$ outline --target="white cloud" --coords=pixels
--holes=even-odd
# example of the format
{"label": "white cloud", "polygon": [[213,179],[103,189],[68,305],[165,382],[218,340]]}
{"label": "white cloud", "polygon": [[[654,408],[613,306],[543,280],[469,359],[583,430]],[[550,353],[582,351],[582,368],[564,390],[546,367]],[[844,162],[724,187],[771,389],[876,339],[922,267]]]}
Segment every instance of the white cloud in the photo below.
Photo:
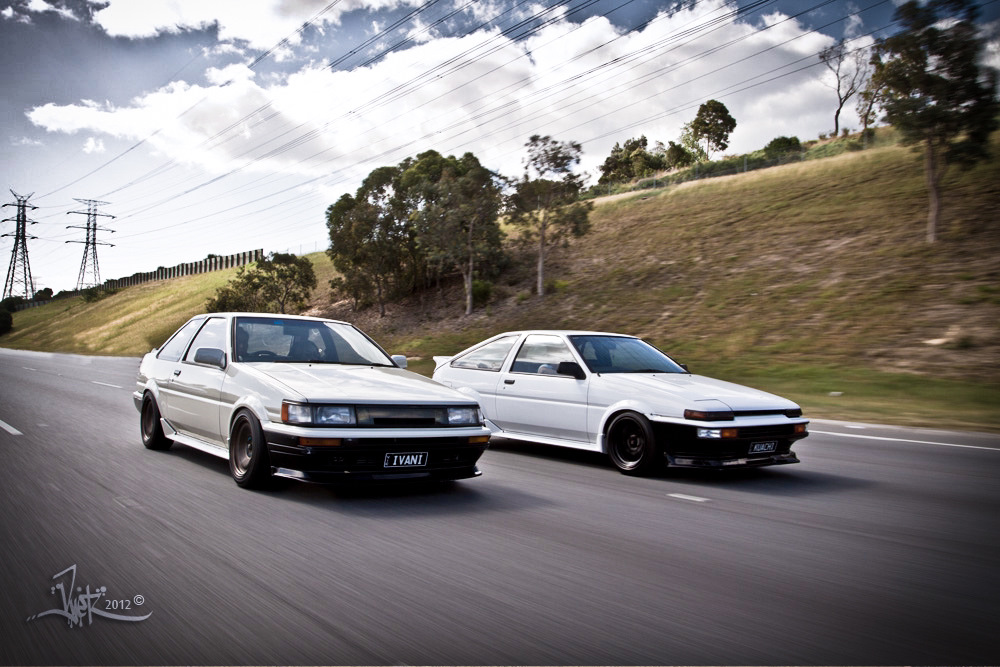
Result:
{"label": "white cloud", "polygon": [[37,13],[54,12],[65,18],[72,20],[79,21],[79,19],[69,8],[55,5],[43,0],[29,0],[25,8],[27,11]]}
{"label": "white cloud", "polygon": [[104,153],[106,149],[103,140],[93,137],[89,137],[84,144],[83,149],[84,153],[90,154],[99,153]]}
{"label": "white cloud", "polygon": [[290,45],[297,45],[301,39],[296,32],[304,22],[323,12],[316,21],[319,26],[328,23],[336,24],[344,13],[359,9],[380,9],[415,4],[417,0],[348,0],[330,8],[327,0],[255,0],[249,8],[246,0],[174,0],[170,2],[151,2],[147,0],[110,0],[107,6],[95,12],[94,19],[109,35],[133,38],[147,38],[158,34],[201,29],[217,26],[220,41],[244,41],[256,49],[269,48],[288,36]]}
{"label": "white cloud", "polygon": [[[794,134],[805,140],[830,129],[836,99],[818,80],[823,71],[815,54],[833,39],[810,31],[781,14],[771,14],[763,21],[773,29],[731,22],[694,40],[676,38],[694,25],[706,24],[726,10],[723,0],[704,0],[696,6],[653,21],[642,30],[622,35],[607,19],[594,18],[581,25],[558,21],[523,42],[513,42],[494,31],[427,41],[364,68],[336,72],[314,63],[284,77],[258,81],[244,65],[207,71],[208,87],[174,83],[119,107],[87,101],[72,105],[45,104],[28,112],[32,123],[54,132],[86,131],[134,141],[144,139],[164,157],[218,174],[235,169],[295,176],[303,181],[323,178],[324,187],[351,189],[370,170],[432,148],[447,154],[471,151],[492,168],[511,176],[520,174],[524,142],[534,132],[584,143],[584,168],[594,176],[613,144],[644,133],[650,142],[676,140],[683,124],[693,118],[699,105],[712,97],[724,102],[739,123],[730,141],[730,154],[758,149],[776,136]],[[154,3],[161,16],[135,20],[129,30],[162,25],[184,13],[186,24],[210,18],[208,13],[198,14],[197,3]],[[139,12],[139,3],[114,0],[107,10]],[[228,2],[218,2],[212,20],[229,21]],[[276,16],[282,6],[273,2],[261,15]],[[845,108],[843,125],[855,122]],[[346,2],[343,11],[363,3]]]}
{"label": "white cloud", "polygon": [[11,138],[11,145],[18,146],[42,146],[43,142],[37,139],[26,137],[21,137],[17,138]]}

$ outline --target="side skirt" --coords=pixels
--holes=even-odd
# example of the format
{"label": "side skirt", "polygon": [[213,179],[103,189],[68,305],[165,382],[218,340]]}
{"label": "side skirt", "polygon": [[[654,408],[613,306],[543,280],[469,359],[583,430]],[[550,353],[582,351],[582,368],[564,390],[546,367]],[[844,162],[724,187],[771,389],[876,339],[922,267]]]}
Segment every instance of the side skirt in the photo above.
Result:
{"label": "side skirt", "polygon": [[198,439],[194,437],[180,434],[166,420],[161,417],[161,424],[165,437],[175,442],[224,459],[229,459],[229,452],[227,448]]}

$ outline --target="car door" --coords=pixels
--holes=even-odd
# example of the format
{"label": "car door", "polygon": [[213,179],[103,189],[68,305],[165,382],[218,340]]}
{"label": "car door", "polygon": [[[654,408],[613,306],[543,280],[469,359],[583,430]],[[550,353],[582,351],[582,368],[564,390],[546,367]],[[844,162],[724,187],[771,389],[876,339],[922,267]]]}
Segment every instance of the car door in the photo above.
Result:
{"label": "car door", "polygon": [[213,365],[195,362],[197,351],[204,348],[228,349],[226,343],[228,331],[227,320],[222,317],[208,318],[195,336],[182,361],[174,368],[169,387],[169,420],[179,433],[190,436],[222,446],[223,440],[220,423],[222,386],[226,375],[225,370]]}
{"label": "car door", "polygon": [[546,334],[529,334],[524,340],[512,361],[501,374],[501,380],[496,393],[497,425],[506,431],[587,443],[587,399],[589,378],[580,379],[567,375],[560,375],[557,371],[561,362],[579,363],[561,336]]}
{"label": "car door", "polygon": [[174,377],[173,373],[180,367],[181,360],[185,354],[192,339],[204,323],[204,317],[196,317],[188,321],[169,338],[159,349],[148,370],[148,377],[153,380],[157,388],[157,403],[161,416],[169,422],[173,419],[170,413],[171,403],[171,392],[170,385]]}

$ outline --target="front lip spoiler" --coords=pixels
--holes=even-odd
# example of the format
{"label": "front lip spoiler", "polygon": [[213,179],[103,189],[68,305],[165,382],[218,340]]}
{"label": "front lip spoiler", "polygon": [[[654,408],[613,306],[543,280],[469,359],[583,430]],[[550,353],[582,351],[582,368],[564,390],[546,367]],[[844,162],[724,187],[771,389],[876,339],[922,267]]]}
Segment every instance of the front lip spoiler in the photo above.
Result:
{"label": "front lip spoiler", "polygon": [[689,468],[710,468],[714,469],[758,467],[773,465],[782,465],[800,463],[795,453],[790,451],[786,454],[777,454],[753,458],[745,457],[719,459],[684,456],[676,457],[670,454],[664,454],[668,467]]}
{"label": "front lip spoiler", "polygon": [[297,470],[281,467],[272,467],[272,476],[292,479],[305,482],[323,484],[361,482],[398,482],[427,480],[448,481],[467,479],[481,476],[482,472],[475,466],[462,468],[399,472],[397,473],[334,471],[307,471]]}

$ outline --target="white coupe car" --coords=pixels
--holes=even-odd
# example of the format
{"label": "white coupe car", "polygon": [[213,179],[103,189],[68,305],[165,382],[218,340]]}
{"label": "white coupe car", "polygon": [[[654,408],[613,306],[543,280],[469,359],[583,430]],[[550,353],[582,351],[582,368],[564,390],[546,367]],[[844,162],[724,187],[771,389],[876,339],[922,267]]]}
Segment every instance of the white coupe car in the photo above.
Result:
{"label": "white coupe car", "polygon": [[494,434],[514,439],[602,452],[625,474],[647,473],[661,465],[690,467],[756,466],[799,462],[790,445],[807,435],[807,424],[798,405],[784,398],[732,383],[694,375],[659,350],[636,337],[610,333],[542,330],[501,333],[452,357],[435,357],[434,379],[478,401]]}
{"label": "white coupe car", "polygon": [[490,434],[475,400],[405,369],[405,357],[393,357],[351,324],[326,319],[269,314],[223,313],[195,316],[141,361],[133,399],[139,411],[142,441],[149,449],[166,449],[176,442],[228,459],[232,477],[242,487],[264,486],[274,476],[321,482],[361,479],[435,478],[451,480],[479,476],[476,464],[488,444]]}

